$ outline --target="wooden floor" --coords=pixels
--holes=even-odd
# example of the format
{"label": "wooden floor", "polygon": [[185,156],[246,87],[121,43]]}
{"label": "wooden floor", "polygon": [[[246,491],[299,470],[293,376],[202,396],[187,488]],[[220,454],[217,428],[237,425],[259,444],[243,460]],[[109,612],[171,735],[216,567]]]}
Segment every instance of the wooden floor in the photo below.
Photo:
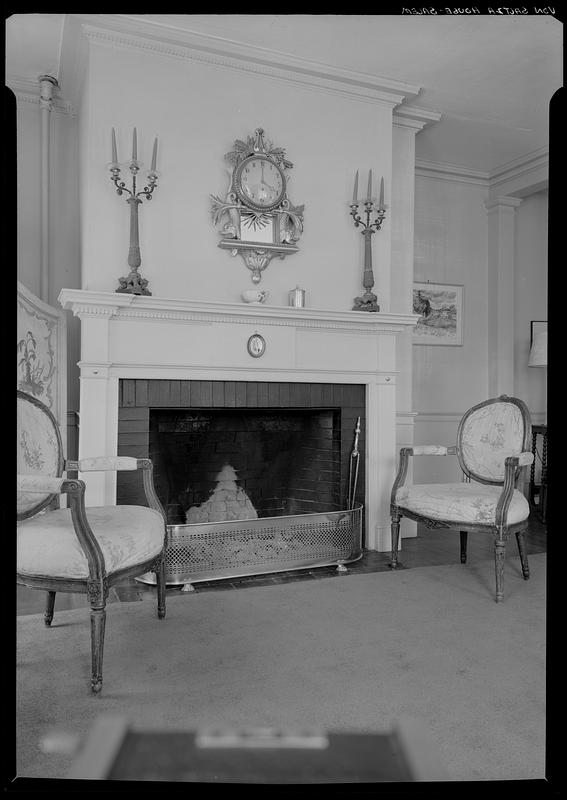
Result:
{"label": "wooden floor", "polygon": [[[399,568],[408,569],[420,567],[460,563],[460,544],[457,532],[448,530],[419,528],[417,537],[403,539]],[[218,591],[289,582],[339,577],[335,567],[325,567],[316,569],[195,583],[195,591]],[[131,578],[110,589],[108,602],[132,602],[155,599],[155,589]],[[365,550],[363,557],[358,561],[348,565],[348,575],[389,570],[390,554]],[[46,593],[17,585],[17,615],[43,613]],[[546,552],[547,546],[546,527],[534,511],[530,518],[530,524],[526,536],[527,554]],[[494,549],[492,535],[468,534],[468,562],[493,558]],[[88,606],[85,594],[59,593],[56,599],[56,611]],[[514,557],[518,554],[515,537],[511,537],[508,546],[508,553]],[[181,587],[168,587],[167,594],[180,594]]]}

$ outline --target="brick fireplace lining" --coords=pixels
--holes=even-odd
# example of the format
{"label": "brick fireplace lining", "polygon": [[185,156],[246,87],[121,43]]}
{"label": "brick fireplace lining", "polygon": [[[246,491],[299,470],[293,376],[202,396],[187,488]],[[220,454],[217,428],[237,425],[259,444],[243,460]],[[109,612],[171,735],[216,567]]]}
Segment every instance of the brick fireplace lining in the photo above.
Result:
{"label": "brick fireplace lining", "polygon": [[[344,502],[347,495],[349,467],[356,419],[360,416],[363,432],[365,419],[365,386],[360,384],[344,384],[171,380],[136,380],[120,380],[118,426],[118,454],[139,457],[151,457],[151,423],[152,411],[169,409],[173,411],[210,411],[229,410],[273,412],[319,410],[330,412],[336,421],[335,435],[337,439],[336,456],[338,463],[338,496]],[[117,503],[135,504],[142,503],[135,476],[123,471],[118,475]],[[364,503],[364,434],[359,441],[360,457],[356,501]],[[267,515],[273,511],[267,504],[264,509]]]}

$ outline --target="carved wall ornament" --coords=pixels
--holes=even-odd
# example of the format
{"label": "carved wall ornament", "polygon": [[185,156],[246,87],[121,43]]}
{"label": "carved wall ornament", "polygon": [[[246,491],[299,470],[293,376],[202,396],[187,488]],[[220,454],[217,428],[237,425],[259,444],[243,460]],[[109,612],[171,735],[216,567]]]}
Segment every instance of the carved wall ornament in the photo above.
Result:
{"label": "carved wall ornament", "polygon": [[236,140],[231,151],[225,154],[225,160],[230,163],[228,188],[225,197],[210,195],[212,203],[211,211],[213,222],[222,238],[218,246],[229,251],[232,256],[239,254],[250,271],[253,283],[259,283],[263,272],[275,255],[282,259],[298,250],[297,244],[303,231],[303,219],[304,205],[294,206],[287,196],[287,180],[286,171],[294,166],[286,157],[285,150],[264,139],[264,130],[258,127],[252,135],[248,135],[245,141]]}

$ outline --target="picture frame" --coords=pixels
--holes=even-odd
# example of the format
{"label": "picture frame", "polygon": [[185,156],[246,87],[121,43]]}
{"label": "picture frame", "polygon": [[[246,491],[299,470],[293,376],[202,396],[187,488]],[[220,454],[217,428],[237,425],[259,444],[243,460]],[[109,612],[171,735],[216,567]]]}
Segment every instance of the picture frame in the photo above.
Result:
{"label": "picture frame", "polygon": [[530,350],[532,346],[535,338],[538,333],[547,331],[547,321],[535,320],[530,321]]}
{"label": "picture frame", "polygon": [[414,313],[419,313],[420,317],[412,333],[413,344],[425,345],[463,346],[463,299],[464,289],[463,285],[435,283],[429,281],[421,282],[416,281],[413,285],[412,307]]}

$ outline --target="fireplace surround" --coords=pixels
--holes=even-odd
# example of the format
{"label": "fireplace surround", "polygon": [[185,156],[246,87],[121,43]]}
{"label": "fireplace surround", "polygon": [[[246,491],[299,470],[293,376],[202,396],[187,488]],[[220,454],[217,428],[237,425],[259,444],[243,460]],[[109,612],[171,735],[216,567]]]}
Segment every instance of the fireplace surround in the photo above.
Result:
{"label": "fireplace surround", "polygon": [[[211,402],[200,407],[215,407],[212,385],[222,382],[235,399],[243,384],[255,384],[270,396],[281,385],[296,386],[292,391],[307,392],[306,385],[322,387],[334,385],[363,387],[365,423],[361,443],[364,454],[364,477],[359,486],[364,500],[365,547],[386,552],[390,548],[389,523],[389,494],[396,469],[396,339],[417,323],[417,314],[367,313],[232,303],[212,303],[95,291],[63,289],[58,300],[81,320],[79,457],[118,454],[120,396],[146,384],[167,382],[180,392],[183,385],[195,381],[211,390]],[[115,504],[117,482],[115,473],[89,473],[86,497],[87,505]],[[246,343],[253,333],[260,333],[267,342],[262,358],[251,358]],[[350,426],[347,448],[352,445],[352,430]],[[323,402],[321,408],[335,407]]]}

